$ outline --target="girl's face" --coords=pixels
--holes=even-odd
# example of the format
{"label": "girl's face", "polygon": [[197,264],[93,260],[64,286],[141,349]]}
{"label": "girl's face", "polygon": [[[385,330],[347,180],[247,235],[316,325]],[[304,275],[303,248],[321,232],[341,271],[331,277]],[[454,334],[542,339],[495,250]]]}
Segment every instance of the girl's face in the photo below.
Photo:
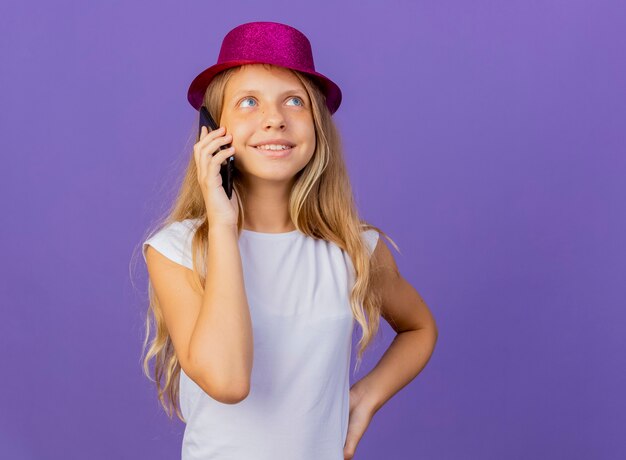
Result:
{"label": "girl's face", "polygon": [[[254,177],[274,181],[291,181],[296,173],[305,167],[313,155],[315,148],[315,130],[310,100],[304,87],[298,78],[288,70],[281,67],[266,69],[261,63],[240,68],[226,83],[222,113],[219,125],[226,127],[226,132],[233,135],[231,144],[235,147],[235,165],[248,178]],[[268,144],[288,143],[293,146],[285,157],[271,156],[281,152],[270,151],[268,154],[254,146]]]}

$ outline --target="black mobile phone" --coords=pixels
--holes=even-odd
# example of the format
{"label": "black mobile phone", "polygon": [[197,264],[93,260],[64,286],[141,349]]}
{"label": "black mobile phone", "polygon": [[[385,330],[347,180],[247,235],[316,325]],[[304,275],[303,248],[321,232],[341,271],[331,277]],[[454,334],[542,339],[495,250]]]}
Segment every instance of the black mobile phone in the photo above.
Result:
{"label": "black mobile phone", "polygon": [[[220,172],[222,179],[222,184],[229,200],[232,196],[232,187],[234,171],[234,156],[230,156],[225,162],[226,164],[221,164]],[[199,111],[199,126],[198,139],[200,138],[202,126],[206,126],[209,133],[210,131],[220,128],[219,127],[211,115],[206,107],[202,105]],[[229,144],[223,145],[219,147],[218,151],[225,149],[231,146],[230,142]],[[217,151],[212,154],[217,154]]]}

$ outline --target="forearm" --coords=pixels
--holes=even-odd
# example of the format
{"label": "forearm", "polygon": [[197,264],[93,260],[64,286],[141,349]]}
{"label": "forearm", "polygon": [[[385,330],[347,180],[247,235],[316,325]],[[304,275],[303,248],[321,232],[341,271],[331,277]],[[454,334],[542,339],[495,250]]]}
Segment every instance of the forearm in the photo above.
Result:
{"label": "forearm", "polygon": [[248,385],[252,368],[253,350],[252,323],[244,285],[243,272],[236,227],[219,227],[209,228],[205,289],[202,305],[190,340],[189,351],[189,359],[197,369],[202,369],[201,373],[217,387],[230,390],[239,389]]}
{"label": "forearm", "polygon": [[401,389],[413,380],[423,369],[432,355],[437,338],[437,333],[434,326],[430,328],[425,328],[398,333],[375,367],[364,377],[352,386],[361,401],[375,412],[379,410],[387,401]]}

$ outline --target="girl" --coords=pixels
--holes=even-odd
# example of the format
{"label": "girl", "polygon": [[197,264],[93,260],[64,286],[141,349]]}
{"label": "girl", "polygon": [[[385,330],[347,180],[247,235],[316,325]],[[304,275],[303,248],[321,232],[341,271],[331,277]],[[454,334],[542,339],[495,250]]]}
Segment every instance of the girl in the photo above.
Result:
{"label": "girl", "polygon": [[[156,332],[144,357],[144,372],[149,376],[148,361],[155,357],[154,373],[159,399],[171,417],[173,408],[186,425],[182,445],[182,459],[259,460],[335,460],[352,458],[358,443],[376,411],[421,371],[432,353],[437,336],[436,324],[426,304],[398,272],[393,256],[385,244],[378,241],[381,230],[360,220],[354,203],[337,129],[331,117],[341,103],[341,92],[335,83],[315,70],[309,41],[298,29],[276,22],[252,22],[235,27],[223,40],[218,62],[193,79],[187,97],[195,110],[205,105],[221,127],[211,132],[202,127],[174,207],[164,223],[142,245],[149,275],[150,313],[146,323],[145,350],[153,320]],[[379,363],[368,375],[349,388],[349,367],[354,319],[362,329],[356,366],[378,330],[380,315],[399,333]],[[234,156],[235,172],[232,198],[227,197],[219,170],[229,156]],[[217,150],[228,143],[231,149]]]}

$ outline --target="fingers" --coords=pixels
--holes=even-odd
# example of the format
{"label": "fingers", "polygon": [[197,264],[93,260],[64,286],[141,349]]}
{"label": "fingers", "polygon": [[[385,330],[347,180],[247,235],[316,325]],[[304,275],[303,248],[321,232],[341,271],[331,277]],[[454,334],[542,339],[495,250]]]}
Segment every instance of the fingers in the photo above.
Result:
{"label": "fingers", "polygon": [[221,164],[226,162],[227,159],[235,154],[235,150],[233,146],[219,151],[213,155],[208,153],[200,153],[197,162],[199,164],[198,173],[198,179],[201,184],[205,184],[208,190],[214,189],[222,184],[222,178],[220,172]]}
{"label": "fingers", "polygon": [[224,134],[226,128],[222,127],[209,132],[204,125],[201,129],[200,139],[194,146],[194,154],[198,175],[198,180],[204,183],[212,182],[215,176],[219,176],[219,167],[226,159],[234,154],[234,148],[217,150],[222,146],[232,142],[232,134]]}
{"label": "fingers", "polygon": [[224,128],[220,128],[209,133],[206,132],[206,128],[202,126],[201,138],[194,146],[194,152],[198,150],[207,150],[213,153],[222,145],[229,144],[232,140],[232,134],[224,134]]}
{"label": "fingers", "polygon": [[211,156],[208,165],[208,171],[209,177],[213,177],[217,176],[221,178],[219,172],[222,164],[226,164],[226,160],[231,156],[235,154],[235,150],[232,146],[226,149],[219,150],[215,155]]}
{"label": "fingers", "polygon": [[202,126],[201,131],[200,139],[196,145],[202,146],[205,145],[212,140],[225,135],[225,127],[221,127],[208,133],[208,129],[206,126]]}

